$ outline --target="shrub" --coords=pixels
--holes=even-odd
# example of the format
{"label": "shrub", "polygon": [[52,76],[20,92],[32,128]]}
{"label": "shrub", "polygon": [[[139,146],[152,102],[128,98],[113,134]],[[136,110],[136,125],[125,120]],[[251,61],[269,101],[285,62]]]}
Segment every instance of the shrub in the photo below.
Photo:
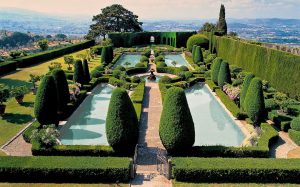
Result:
{"label": "shrub", "polygon": [[192,73],[188,71],[187,70],[184,74],[185,80],[189,80],[188,79],[193,77],[193,73]]}
{"label": "shrub", "polygon": [[164,62],[165,61],[165,57],[161,55],[155,58],[155,63],[160,62]]}
{"label": "shrub", "polygon": [[249,87],[252,80],[255,76],[254,75],[250,73],[251,74],[247,74],[245,78],[243,83],[242,88],[240,95],[240,105],[243,111],[244,109],[245,111],[245,106],[244,104],[247,92]]}
{"label": "shrub", "polygon": [[63,111],[66,109],[67,105],[68,104],[70,100],[70,96],[68,84],[65,74],[63,70],[56,69],[52,71],[52,75],[54,79],[56,87],[57,95],[58,106],[58,110],[62,112]]}
{"label": "shrub", "polygon": [[150,59],[146,56],[142,56],[140,60],[140,62],[148,62],[149,60]]}
{"label": "shrub", "polygon": [[161,61],[160,61],[158,63],[157,61],[157,66],[158,68],[162,68],[167,67],[167,64],[165,62]]}
{"label": "shrub", "polygon": [[209,45],[209,41],[207,37],[205,35],[199,34],[198,34],[191,36],[187,41],[187,47],[189,51],[192,51],[193,46],[196,45],[201,47],[202,48],[208,49]]}
{"label": "shrub", "polygon": [[160,78],[162,79],[159,80],[159,82],[167,84],[172,82],[172,79],[168,76],[164,76]]}
{"label": "shrub", "polygon": [[145,64],[140,62],[141,63],[138,63],[134,66],[138,68],[142,68],[146,67]]}
{"label": "shrub", "polygon": [[163,106],[163,110],[161,116],[159,131],[160,137],[163,144],[167,151],[173,154],[179,153],[189,149],[193,146],[195,140],[195,136],[194,123],[190,111],[185,94],[184,90],[180,88],[174,88],[169,88],[165,96],[165,100]]}
{"label": "shrub", "polygon": [[5,86],[4,84],[0,84],[0,104],[1,106],[4,102],[8,101],[7,100],[10,96],[10,92],[9,87]]}
{"label": "shrub", "polygon": [[102,72],[95,69],[91,72],[92,79],[93,78],[98,78],[102,76]]}
{"label": "shrub", "polygon": [[142,83],[139,83],[137,87],[134,90],[130,97],[131,97],[132,102],[135,103],[141,103],[143,102],[144,94],[145,82],[140,82]]}
{"label": "shrub", "polygon": [[120,65],[119,65],[115,68],[114,69],[114,70],[125,71],[126,71],[126,68]]}
{"label": "shrub", "polygon": [[81,60],[77,60],[75,61],[74,70],[74,77],[73,75],[74,82],[82,84],[84,84],[84,74],[83,69],[82,62]]}
{"label": "shrub", "polygon": [[54,78],[51,76],[45,76],[42,81],[38,89],[37,94],[35,100],[34,109],[34,113],[37,120],[41,125],[44,125],[57,124],[58,120],[58,116],[57,112],[58,108],[57,103],[57,90]]}
{"label": "shrub", "polygon": [[265,99],[265,106],[266,110],[270,111],[275,110],[279,108],[279,106],[275,101],[274,99]]}
{"label": "shrub", "polygon": [[114,71],[113,69],[112,76],[118,79],[120,79],[120,77],[122,73],[123,72],[117,69],[115,69]]}
{"label": "shrub", "polygon": [[131,80],[133,84],[134,83],[140,83],[141,82],[141,78],[138,76],[133,76]]}
{"label": "shrub", "polygon": [[224,61],[221,64],[218,77],[218,87],[219,85],[222,89],[223,87],[226,83],[231,84],[231,76],[228,62]]}
{"label": "shrub", "polygon": [[294,130],[295,129],[290,129],[288,130],[289,136],[296,144],[300,146],[300,131]]}
{"label": "shrub", "polygon": [[103,65],[98,65],[100,66],[97,66],[93,69],[99,71],[104,71],[105,70]]}
{"label": "shrub", "polygon": [[243,84],[243,80],[239,79],[237,79],[233,81],[232,86],[236,87],[242,85]]}
{"label": "shrub", "polygon": [[213,63],[211,73],[211,80],[216,84],[218,84],[218,77],[220,68],[222,61],[222,59],[220,58],[216,58]]}
{"label": "shrub", "polygon": [[41,126],[39,122],[36,121],[34,122],[24,131],[22,135],[23,135],[24,140],[28,143],[31,143],[31,139],[34,131],[36,130]]}
{"label": "shrub", "polygon": [[37,142],[41,147],[41,148],[46,149],[52,148],[55,145],[57,145],[57,139],[58,139],[60,134],[58,130],[56,129],[54,125],[50,125],[45,127],[44,127],[41,129],[37,129],[33,131],[32,136],[32,140],[33,142]]}
{"label": "shrub", "polygon": [[181,71],[189,71],[189,69],[185,66],[180,66],[179,69]]}
{"label": "shrub", "polygon": [[138,138],[138,121],[136,113],[132,103],[125,89],[116,88],[113,92],[110,101],[107,118],[106,119],[106,127],[107,139],[109,144],[116,152],[120,152],[129,153],[133,151],[137,142]]}
{"label": "shrub", "polygon": [[294,118],[291,123],[291,127],[293,130],[300,131],[300,117],[296,118]]}
{"label": "shrub", "polygon": [[203,56],[202,51],[199,45],[198,47],[197,45],[196,50],[194,56],[194,63],[198,64],[199,62],[203,62]]}
{"label": "shrub", "polygon": [[262,85],[262,81],[258,78],[253,78],[251,81],[251,82],[247,91],[246,97],[244,102],[245,110],[247,113],[249,117],[254,123],[254,125],[256,125],[260,123],[263,119],[264,117],[264,113],[265,107],[263,94]]}
{"label": "shrub", "polygon": [[84,81],[85,84],[88,84],[91,80],[89,69],[88,63],[86,59],[84,59],[83,63],[83,67]]}
{"label": "shrub", "polygon": [[111,63],[110,54],[109,55],[110,50],[109,48],[111,47],[104,47],[102,48],[101,57],[101,64],[105,66],[106,65],[110,64]]}

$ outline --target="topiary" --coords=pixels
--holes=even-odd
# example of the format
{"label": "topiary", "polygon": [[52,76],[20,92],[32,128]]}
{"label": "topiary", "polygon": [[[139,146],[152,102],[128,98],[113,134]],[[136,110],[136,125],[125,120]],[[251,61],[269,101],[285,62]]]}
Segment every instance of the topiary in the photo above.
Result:
{"label": "topiary", "polygon": [[113,91],[110,101],[106,121],[106,129],[107,139],[109,144],[116,152],[129,153],[133,152],[138,139],[138,121],[136,113],[133,105],[125,89],[117,88]]}
{"label": "topiary", "polygon": [[58,112],[57,114],[58,107],[57,90],[54,79],[52,76],[45,75],[40,84],[39,86],[36,97],[34,107],[34,113],[37,120],[41,125],[45,125],[56,124],[58,123]]}
{"label": "topiary", "polygon": [[193,45],[192,52],[192,59],[194,63],[195,61],[195,54],[197,46],[195,45]]}
{"label": "topiary", "polygon": [[255,77],[252,73],[250,73],[247,75],[246,76],[243,83],[240,95],[240,105],[243,111],[244,109],[245,111],[245,106],[244,104],[247,92],[248,89],[252,79]]}
{"label": "topiary", "polygon": [[293,130],[300,131],[300,117],[296,117],[298,118],[294,118],[291,123],[291,127]]}
{"label": "topiary", "polygon": [[105,70],[103,65],[98,65],[100,66],[96,66],[94,69],[98,71],[104,71]]}
{"label": "topiary", "polygon": [[88,63],[86,59],[84,59],[83,64],[83,68],[84,78],[84,82],[85,84],[89,84],[90,80],[91,82],[91,77],[90,76]]}
{"label": "topiary", "polygon": [[82,61],[80,60],[76,60],[74,66],[74,77],[73,75],[74,82],[81,83],[79,84],[84,84],[84,74],[83,70]]}
{"label": "topiary", "polygon": [[94,78],[98,78],[102,76],[102,72],[95,69],[91,72],[91,76]]}
{"label": "topiary", "polygon": [[115,70],[126,71],[126,68],[123,66],[119,65],[115,68],[113,69]]}
{"label": "topiary", "polygon": [[131,78],[131,82],[134,83],[140,83],[141,82],[141,78],[138,76],[134,76]]}
{"label": "topiary", "polygon": [[167,67],[167,64],[164,62],[160,61],[158,62],[157,63],[157,68],[162,68]]}
{"label": "topiary", "polygon": [[134,66],[138,68],[142,68],[146,67],[144,63],[140,62],[141,63],[138,63]]}
{"label": "topiary", "polygon": [[182,88],[174,87],[167,90],[164,101],[163,110],[161,114],[160,124],[159,131],[160,137],[163,144],[167,151],[174,154],[182,152],[189,149],[193,146],[195,140],[195,136],[194,123],[190,111],[185,94],[184,90]]}
{"label": "topiary", "polygon": [[179,69],[181,71],[189,71],[189,69],[185,66],[180,66]]}
{"label": "topiary", "polygon": [[194,59],[194,63],[198,64],[199,62],[203,62],[203,56],[201,48],[198,46],[197,46],[195,50]]}
{"label": "topiary", "polygon": [[184,72],[185,81],[186,80],[187,80],[192,77],[193,77],[193,73],[188,71]]}
{"label": "topiary", "polygon": [[171,78],[167,76],[162,76],[164,77],[160,77],[162,78],[158,81],[162,83],[168,84],[172,82],[172,79]]}
{"label": "topiary", "polygon": [[265,106],[263,92],[262,87],[262,83],[261,79],[257,78],[253,78],[248,88],[246,96],[244,103],[245,110],[249,117],[254,123],[254,125],[259,125],[259,123],[263,120],[264,116]]}
{"label": "topiary", "polygon": [[164,62],[165,61],[165,57],[161,55],[159,57],[158,55],[155,59],[155,63],[160,62]]}
{"label": "topiary", "polygon": [[113,59],[113,50],[111,46],[107,46],[102,48],[101,57],[101,62],[103,65],[107,65],[111,63]]}
{"label": "topiary", "polygon": [[231,84],[231,76],[228,62],[224,61],[221,64],[218,77],[218,87],[219,85],[222,89],[223,87],[226,83]]}
{"label": "topiary", "polygon": [[70,96],[68,84],[66,77],[66,76],[63,70],[59,69],[56,69],[52,71],[52,75],[54,79],[56,87],[57,92],[58,110],[62,112],[63,111],[66,109],[67,105],[70,101]]}
{"label": "topiary", "polygon": [[222,61],[222,59],[218,57],[219,58],[216,58],[213,62],[212,68],[211,71],[211,80],[216,84],[218,84],[218,77],[220,68]]}
{"label": "topiary", "polygon": [[193,46],[196,45],[202,47],[200,48],[208,49],[209,45],[209,41],[207,37],[205,35],[199,34],[197,34],[192,36],[187,40],[187,44],[186,44],[189,51],[192,52]]}
{"label": "topiary", "polygon": [[147,56],[143,56],[140,58],[140,62],[148,62],[149,60],[149,58]]}
{"label": "topiary", "polygon": [[114,71],[113,69],[112,76],[118,79],[120,79],[120,77],[122,73],[123,72],[117,69],[115,69]]}

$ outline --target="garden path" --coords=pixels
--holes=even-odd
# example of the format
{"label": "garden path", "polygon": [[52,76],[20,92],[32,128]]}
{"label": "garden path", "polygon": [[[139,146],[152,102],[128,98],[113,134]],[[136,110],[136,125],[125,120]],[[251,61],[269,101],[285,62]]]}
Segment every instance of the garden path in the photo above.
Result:
{"label": "garden path", "polygon": [[[143,103],[143,109],[141,117],[138,145],[137,152],[137,156],[136,163],[137,165],[136,170],[136,174],[135,178],[131,182],[131,186],[161,186],[165,187],[172,186],[172,182],[164,176],[159,174],[157,167],[157,157],[160,152],[165,159],[164,161],[167,162],[167,158],[166,151],[164,147],[161,142],[159,134],[159,127],[160,117],[162,109],[162,104],[160,92],[158,85],[158,83],[152,82],[147,82],[145,86],[145,91]],[[150,64],[150,68],[156,69],[155,64]]]}
{"label": "garden path", "polygon": [[[279,136],[278,140],[275,144],[270,147],[270,151],[271,157],[278,158],[288,158],[288,153],[298,148],[298,147],[289,137],[288,133],[281,131],[279,131]],[[298,157],[299,159],[299,155],[298,153]]]}

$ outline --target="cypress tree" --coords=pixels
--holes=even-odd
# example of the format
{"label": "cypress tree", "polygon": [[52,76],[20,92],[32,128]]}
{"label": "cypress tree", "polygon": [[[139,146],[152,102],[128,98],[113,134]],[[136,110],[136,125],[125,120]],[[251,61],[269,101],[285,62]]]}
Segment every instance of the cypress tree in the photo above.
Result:
{"label": "cypress tree", "polygon": [[56,69],[52,71],[52,75],[54,79],[56,87],[57,92],[58,108],[59,111],[62,112],[65,110],[67,105],[70,100],[70,96],[68,84],[66,77],[66,76],[63,70],[59,69]]}
{"label": "cypress tree", "polygon": [[192,59],[195,64],[195,57],[196,47],[198,46],[194,45],[192,49]]}
{"label": "cypress tree", "polygon": [[110,101],[107,118],[106,119],[106,129],[107,139],[110,146],[117,152],[131,153],[134,149],[138,139],[138,119],[133,105],[125,89],[117,88],[113,91]]}
{"label": "cypress tree", "polygon": [[58,123],[58,112],[57,114],[58,108],[57,89],[55,83],[54,78],[51,76],[46,75],[42,80],[37,92],[36,98],[35,99],[34,110],[35,116],[37,120],[41,125],[45,125],[56,124]]}
{"label": "cypress tree", "polygon": [[113,48],[114,47],[110,46],[108,47],[108,51],[109,63],[111,63],[113,59]]}
{"label": "cypress tree", "polygon": [[74,82],[76,82],[82,84],[84,84],[84,74],[83,70],[82,61],[80,60],[76,60],[74,66],[74,78],[73,76]]}
{"label": "cypress tree", "polygon": [[222,59],[218,57],[213,61],[211,76],[212,81],[216,84],[218,84],[218,77],[220,68],[222,61]]}
{"label": "cypress tree", "polygon": [[252,73],[250,73],[247,75],[246,76],[243,83],[242,88],[240,95],[240,105],[243,111],[244,109],[245,111],[245,106],[244,104],[247,92],[252,79],[255,77]]}
{"label": "cypress tree", "polygon": [[195,139],[195,135],[194,124],[187,101],[184,90],[182,88],[174,87],[167,90],[165,97],[162,114],[161,115],[159,131],[160,137],[163,144],[167,151],[174,154],[177,154],[189,149],[193,146]]}
{"label": "cypress tree", "polygon": [[200,46],[197,46],[195,50],[195,52],[194,63],[198,64],[199,62],[203,62],[203,54]]}
{"label": "cypress tree", "polygon": [[108,56],[108,51],[107,47],[103,47],[102,49],[101,56],[101,61],[102,65],[107,65],[109,61]]}
{"label": "cypress tree", "polygon": [[247,92],[244,104],[245,106],[246,112],[250,119],[253,121],[254,125],[259,125],[259,123],[263,120],[264,116],[265,105],[264,100],[262,85],[262,83],[261,79],[257,78],[253,78],[251,81],[251,82],[247,91]]}
{"label": "cypress tree", "polygon": [[224,35],[227,35],[227,27],[226,18],[225,11],[225,7],[222,3],[220,10],[219,19],[217,24],[217,28],[220,33]]}
{"label": "cypress tree", "polygon": [[225,84],[226,83],[232,84],[231,83],[231,76],[228,62],[224,61],[221,64],[218,77],[218,87],[219,85],[222,89]]}
{"label": "cypress tree", "polygon": [[84,82],[85,84],[89,84],[90,80],[91,80],[90,75],[88,63],[86,59],[84,59],[83,64],[83,68],[84,78]]}

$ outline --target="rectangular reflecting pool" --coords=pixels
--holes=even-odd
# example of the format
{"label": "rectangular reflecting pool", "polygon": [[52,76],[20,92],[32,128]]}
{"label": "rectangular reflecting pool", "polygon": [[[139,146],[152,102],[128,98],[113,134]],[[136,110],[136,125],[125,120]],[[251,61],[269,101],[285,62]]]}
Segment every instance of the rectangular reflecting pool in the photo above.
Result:
{"label": "rectangular reflecting pool", "polygon": [[[136,64],[140,62],[141,56],[140,54],[123,54],[118,60],[115,64],[114,67],[116,67],[120,65],[126,67],[124,68],[135,67]],[[125,63],[127,62],[131,63],[130,64],[126,66]]]}
{"label": "rectangular reflecting pool", "polygon": [[188,63],[181,54],[168,54],[170,55],[165,55],[165,62],[167,65],[168,66],[174,67],[172,64],[173,61],[177,62],[176,66],[175,67],[186,66],[188,67]]}
{"label": "rectangular reflecting pool", "polygon": [[187,89],[186,90],[186,95],[189,106],[193,119],[195,127],[195,142],[194,146],[212,145],[233,146],[240,146],[245,138],[244,134],[234,121],[225,110],[212,94],[209,89],[206,85],[197,84]]}
{"label": "rectangular reflecting pool", "polygon": [[99,85],[94,88],[91,95],[87,96],[86,98],[76,110],[70,117],[66,124],[60,129],[61,135],[61,143],[65,145],[108,145],[106,134],[105,125],[106,117],[111,96],[113,89],[111,86],[105,84]]}

